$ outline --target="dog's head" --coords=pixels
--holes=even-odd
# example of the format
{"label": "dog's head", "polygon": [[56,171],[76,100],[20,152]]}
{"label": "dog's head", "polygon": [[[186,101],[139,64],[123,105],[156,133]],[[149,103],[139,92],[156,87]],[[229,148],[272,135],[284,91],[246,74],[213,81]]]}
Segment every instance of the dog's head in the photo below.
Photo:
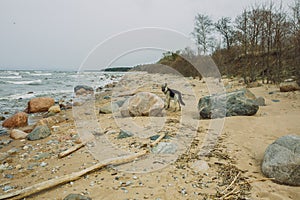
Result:
{"label": "dog's head", "polygon": [[167,83],[164,83],[161,87],[163,92],[165,92],[167,87]]}

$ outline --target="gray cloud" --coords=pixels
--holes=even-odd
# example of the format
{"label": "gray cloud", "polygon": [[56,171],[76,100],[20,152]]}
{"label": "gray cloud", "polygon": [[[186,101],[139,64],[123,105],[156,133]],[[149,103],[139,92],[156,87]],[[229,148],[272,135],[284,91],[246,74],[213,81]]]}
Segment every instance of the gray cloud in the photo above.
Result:
{"label": "gray cloud", "polygon": [[[194,16],[198,13],[205,13],[216,19],[222,16],[234,17],[241,13],[242,9],[261,1],[249,0],[178,0],[97,0],[43,0],[28,0],[24,1],[20,0],[0,0],[0,68],[6,68],[11,69],[16,68],[23,69],[27,68],[44,69],[77,69],[89,52],[98,44],[111,36],[127,30],[143,27],[160,27],[177,30],[188,36],[193,29],[193,24]],[[146,58],[148,51],[144,53],[145,59],[142,54],[136,56],[128,56],[128,59],[122,58],[117,64],[131,65],[142,62],[151,62],[160,57],[154,53],[150,56]],[[285,5],[293,0],[284,0]],[[112,48],[118,48],[117,44]]]}

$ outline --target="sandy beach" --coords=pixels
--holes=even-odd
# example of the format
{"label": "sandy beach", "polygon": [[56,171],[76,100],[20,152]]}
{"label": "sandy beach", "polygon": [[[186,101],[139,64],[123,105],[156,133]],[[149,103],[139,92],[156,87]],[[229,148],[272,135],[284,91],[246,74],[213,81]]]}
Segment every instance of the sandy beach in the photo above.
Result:
{"label": "sandy beach", "polygon": [[[85,169],[105,159],[112,158],[123,152],[137,153],[144,150],[149,150],[151,141],[149,137],[163,133],[170,137],[163,138],[160,142],[167,142],[177,138],[180,152],[168,157],[160,157],[150,151],[146,156],[128,164],[117,166],[109,166],[83,176],[77,180],[60,185],[30,196],[25,199],[64,199],[68,194],[75,193],[84,195],[94,199],[114,199],[118,200],[133,199],[153,199],[157,200],[172,199],[256,199],[275,200],[288,199],[295,200],[300,198],[300,188],[276,183],[264,176],[261,171],[261,163],[267,146],[279,137],[290,134],[300,135],[300,91],[281,93],[277,85],[265,85],[248,89],[258,97],[264,97],[267,106],[260,106],[258,112],[253,116],[238,116],[219,119],[216,128],[212,124],[212,120],[200,120],[197,108],[198,100],[202,97],[210,94],[205,81],[197,78],[186,78],[165,74],[132,73],[125,76],[116,86],[96,95],[90,110],[86,110],[84,116],[78,115],[80,105],[68,110],[62,111],[56,115],[64,118],[63,122],[48,124],[52,134],[44,139],[35,141],[21,140],[11,140],[9,135],[0,136],[2,142],[1,155],[6,152],[10,152],[8,157],[1,161],[0,196],[45,181]],[[99,110],[102,106],[130,95],[140,92],[150,92],[164,99],[165,97],[160,88],[161,84],[166,82],[173,88],[182,92],[186,106],[182,106],[182,112],[175,112],[171,109],[166,111],[164,117],[131,117],[123,119],[116,114],[99,114]],[[85,140],[82,130],[97,129],[93,134],[97,143],[89,143],[84,147],[63,158],[58,158],[58,154]],[[222,83],[218,83],[228,91],[244,88],[244,84],[238,82],[237,78],[223,78]],[[136,131],[133,137],[118,139],[119,129],[127,129],[132,132]],[[119,151],[115,154],[102,146],[101,142],[104,137]],[[82,127],[78,127],[83,120],[92,120]],[[210,134],[212,129],[218,130],[214,136]],[[12,188],[4,191],[5,186]],[[204,150],[206,155],[200,155]],[[99,150],[95,144],[101,146]],[[99,123],[90,123],[95,121]]]}

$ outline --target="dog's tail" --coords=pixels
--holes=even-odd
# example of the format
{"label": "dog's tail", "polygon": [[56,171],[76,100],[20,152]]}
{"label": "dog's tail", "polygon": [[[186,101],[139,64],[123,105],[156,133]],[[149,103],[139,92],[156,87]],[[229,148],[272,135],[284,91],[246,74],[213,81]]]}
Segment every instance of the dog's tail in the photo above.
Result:
{"label": "dog's tail", "polygon": [[185,104],[182,99],[182,94],[181,96],[180,92],[178,96],[180,104],[184,106],[185,106]]}

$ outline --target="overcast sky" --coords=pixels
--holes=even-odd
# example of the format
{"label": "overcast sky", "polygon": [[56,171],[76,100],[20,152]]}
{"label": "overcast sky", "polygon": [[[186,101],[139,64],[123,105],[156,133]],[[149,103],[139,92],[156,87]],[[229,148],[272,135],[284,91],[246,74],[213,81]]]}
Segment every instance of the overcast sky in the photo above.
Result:
{"label": "overcast sky", "polygon": [[[197,13],[207,14],[215,19],[225,16],[234,17],[241,13],[243,9],[264,1],[255,0],[0,0],[0,69],[76,69],[82,64],[84,65],[91,60],[90,65],[96,65],[101,66],[109,64],[114,65],[134,65],[138,63],[153,62],[157,60],[163,51],[169,48],[184,48],[184,39],[180,39],[179,32],[189,37],[193,30],[194,18]],[[139,31],[144,27],[159,27],[166,30],[153,35],[153,29]],[[150,43],[162,41],[161,37],[168,39],[168,44],[162,46],[160,52],[160,45]],[[153,49],[139,50],[143,45],[156,47]],[[294,0],[282,0],[284,5],[290,4]],[[132,46],[128,45],[142,39],[144,41]],[[110,60],[104,62],[100,54]],[[93,59],[87,55],[92,55],[98,59]],[[97,56],[97,44],[100,50]],[[278,0],[273,0],[273,2],[281,2]],[[117,49],[122,49],[122,51],[114,51]],[[122,38],[122,34],[128,35]]]}

